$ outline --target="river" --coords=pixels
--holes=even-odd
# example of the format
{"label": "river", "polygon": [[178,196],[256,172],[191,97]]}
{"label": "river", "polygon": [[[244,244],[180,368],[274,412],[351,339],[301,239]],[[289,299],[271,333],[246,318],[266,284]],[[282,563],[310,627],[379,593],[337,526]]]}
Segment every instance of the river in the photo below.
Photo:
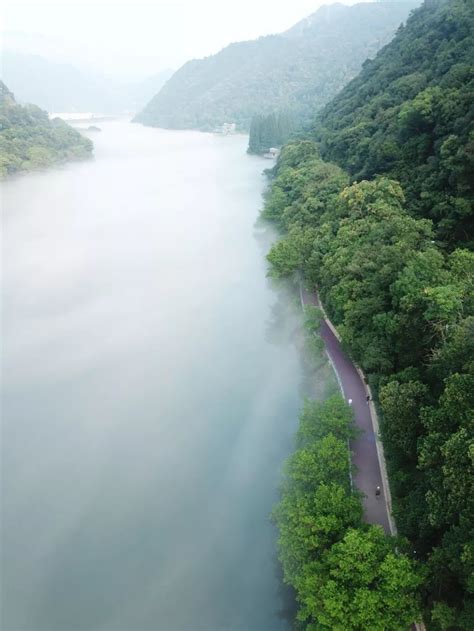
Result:
{"label": "river", "polygon": [[94,133],[95,159],[12,179],[3,184],[2,319],[3,346],[2,491],[2,628],[6,631],[150,631],[278,631],[288,628],[279,615],[281,604],[275,566],[275,531],[268,517],[276,498],[283,459],[291,452],[303,372],[293,340],[298,318],[266,280],[265,242],[256,225],[268,162],[245,154],[247,138],[149,129],[120,120],[101,123],[102,133]]}

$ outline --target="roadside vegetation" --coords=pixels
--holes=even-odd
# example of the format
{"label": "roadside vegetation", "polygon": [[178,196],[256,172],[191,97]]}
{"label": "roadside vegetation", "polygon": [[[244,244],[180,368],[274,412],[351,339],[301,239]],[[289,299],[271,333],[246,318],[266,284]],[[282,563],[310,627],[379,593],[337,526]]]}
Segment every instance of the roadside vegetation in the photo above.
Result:
{"label": "roadside vegetation", "polygon": [[[291,142],[282,149],[262,215],[276,224],[283,235],[268,254],[271,275],[278,278],[302,278],[309,288],[317,287],[328,314],[341,335],[345,349],[368,375],[381,416],[381,427],[398,531],[410,543],[406,553],[420,563],[423,618],[430,631],[472,631],[474,624],[474,292],[472,140],[474,132],[472,71],[474,4],[464,0],[425,2],[393,40],[320,115],[307,139]],[[312,495],[321,484],[340,483],[341,478],[318,479],[321,455],[312,458],[305,448],[287,470],[283,493],[287,498],[276,512],[285,577],[297,589],[301,620],[310,621],[306,629],[378,629],[376,623],[359,621],[353,607],[365,582],[372,583],[368,572],[360,584],[356,559],[347,564],[347,576],[358,585],[347,599],[339,568],[330,565],[343,558],[332,550],[343,551],[351,559],[350,547],[373,531],[354,527],[354,512],[343,513],[348,520],[337,541],[329,541],[323,553],[317,546],[312,557],[296,535],[314,527],[306,515],[305,492],[313,479]],[[354,501],[346,485],[337,490],[347,507]],[[304,456],[304,477],[296,465]],[[399,602],[402,613],[406,609],[401,589]],[[329,615],[346,615],[344,624]],[[283,508],[290,502],[292,522]],[[382,618],[390,620],[390,609],[387,605]],[[373,543],[390,550],[391,542]]]}
{"label": "roadside vegetation", "polygon": [[404,553],[408,542],[385,535],[381,527],[364,524],[362,520],[362,505],[360,496],[350,483],[350,464],[347,441],[355,435],[350,408],[339,395],[334,395],[322,403],[306,400],[301,413],[299,429],[296,436],[296,450],[286,463],[280,501],[273,513],[279,532],[279,557],[282,565],[285,582],[294,588],[298,605],[296,628],[318,631],[346,631],[368,629],[375,631],[396,631],[408,628],[420,615],[420,601],[418,589],[422,581],[418,563]]}

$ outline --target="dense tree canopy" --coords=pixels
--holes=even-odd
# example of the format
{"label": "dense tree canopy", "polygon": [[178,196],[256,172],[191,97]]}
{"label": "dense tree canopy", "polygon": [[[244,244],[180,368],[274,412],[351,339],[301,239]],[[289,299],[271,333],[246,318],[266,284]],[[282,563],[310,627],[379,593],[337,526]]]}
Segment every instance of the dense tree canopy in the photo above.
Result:
{"label": "dense tree canopy", "polygon": [[47,113],[34,105],[21,106],[16,103],[13,95],[0,80],[0,177],[20,171],[25,171],[50,166],[55,163],[73,159],[80,159],[90,156],[93,143],[60,119],[50,120]]}
{"label": "dense tree canopy", "polygon": [[[474,625],[474,254],[469,250],[474,242],[472,184],[473,84],[472,79],[474,3],[461,0],[431,0],[418,10],[394,39],[319,116],[311,139],[293,141],[282,149],[262,215],[276,223],[283,234],[268,255],[272,276],[303,278],[309,287],[317,286],[328,313],[341,334],[345,348],[365,370],[373,386],[381,414],[381,427],[398,531],[410,540],[413,554],[423,562],[424,620],[431,631],[472,631]],[[322,557],[302,584],[311,586],[304,609],[315,619],[315,629],[343,628],[336,616],[345,606],[326,612],[328,589],[342,593],[334,567],[326,581]],[[358,621],[358,611],[351,606],[351,618]]]}
{"label": "dense tree canopy", "polygon": [[295,122],[292,116],[287,112],[278,112],[263,116],[259,115],[252,118],[250,127],[248,153],[255,154],[262,154],[269,151],[269,149],[279,147],[289,140],[290,135],[295,128]]}
{"label": "dense tree canopy", "polygon": [[402,183],[411,214],[432,219],[437,229],[437,237],[453,248],[458,241],[472,245],[474,225],[473,208],[474,190],[474,5],[471,0],[433,0],[424,4],[398,32],[396,37],[371,61],[366,62],[361,73],[334,98],[319,115],[314,126],[314,136],[320,143],[322,158],[338,163],[357,181],[384,174]]}
{"label": "dense tree canopy", "polygon": [[281,500],[274,510],[274,517],[279,529],[279,557],[282,563],[285,581],[295,589],[298,605],[298,619],[307,630],[324,631],[362,631],[367,629],[385,631],[401,631],[409,628],[410,624],[419,617],[418,589],[421,579],[415,563],[403,552],[404,542],[385,535],[380,527],[362,524],[362,507],[359,495],[351,487],[349,479],[348,439],[354,435],[350,408],[337,394],[322,403],[306,401],[300,417],[300,425],[297,435],[297,449],[286,464]]}
{"label": "dense tree canopy", "polygon": [[[381,427],[388,463],[396,520],[400,533],[409,538],[417,555],[426,562],[426,617],[432,629],[471,629],[473,625],[472,545],[474,530],[473,482],[474,478],[474,364],[473,360],[474,306],[474,254],[461,247],[448,254],[434,242],[431,221],[412,217],[400,183],[383,177],[348,185],[348,177],[339,167],[322,161],[312,141],[300,141],[284,146],[262,215],[276,222],[285,233],[269,252],[270,273],[277,277],[301,276],[310,287],[317,285],[328,312],[341,333],[346,350],[364,367],[379,397],[382,412]],[[303,449],[304,463],[310,468],[316,456]],[[336,618],[326,628],[339,628]],[[307,427],[303,411],[301,427]],[[455,621],[445,627],[441,620]]]}
{"label": "dense tree canopy", "polygon": [[310,120],[315,110],[327,103],[345,84],[357,74],[366,58],[372,56],[389,41],[398,27],[407,17],[411,9],[419,5],[421,0],[392,1],[376,4],[363,3],[350,7],[339,4],[323,7],[284,33],[260,38],[256,40],[231,44],[215,55],[199,60],[191,60],[179,69],[135,119],[147,125],[169,128],[193,128],[209,130],[226,122],[235,122],[240,130],[248,132],[253,116],[266,116],[276,111],[289,111],[299,120]]}

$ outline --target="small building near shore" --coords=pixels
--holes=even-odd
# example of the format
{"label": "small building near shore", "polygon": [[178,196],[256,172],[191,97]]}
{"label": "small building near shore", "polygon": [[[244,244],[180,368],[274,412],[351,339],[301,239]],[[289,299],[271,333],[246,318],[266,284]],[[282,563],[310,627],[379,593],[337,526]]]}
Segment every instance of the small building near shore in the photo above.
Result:
{"label": "small building near shore", "polygon": [[274,159],[278,158],[279,152],[280,152],[278,148],[277,148],[271,147],[273,148],[269,148],[268,152],[264,154],[264,158],[270,159]]}

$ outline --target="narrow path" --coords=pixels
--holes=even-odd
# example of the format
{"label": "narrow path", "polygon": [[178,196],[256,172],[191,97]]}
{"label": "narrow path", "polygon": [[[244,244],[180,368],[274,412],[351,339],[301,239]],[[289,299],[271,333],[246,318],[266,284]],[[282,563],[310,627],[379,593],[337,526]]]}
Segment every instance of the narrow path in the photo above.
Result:
{"label": "narrow path", "polygon": [[[383,455],[378,455],[382,445],[377,445],[378,440],[374,429],[377,425],[372,416],[375,412],[372,404],[368,403],[367,398],[369,391],[363,379],[355,366],[342,349],[339,341],[327,320],[323,319],[321,323],[320,334],[325,344],[326,351],[337,376],[346,401],[351,400],[355,423],[361,431],[360,436],[351,442],[350,446],[353,453],[352,462],[356,467],[356,471],[353,476],[353,482],[356,488],[363,493],[364,520],[368,523],[381,525],[387,534],[394,534],[395,528],[389,509],[390,502],[388,482],[382,472],[384,465],[380,463],[379,457],[383,459]],[[303,304],[319,306],[317,295],[301,290],[301,299]],[[377,497],[375,491],[378,485],[381,490],[381,495]]]}

